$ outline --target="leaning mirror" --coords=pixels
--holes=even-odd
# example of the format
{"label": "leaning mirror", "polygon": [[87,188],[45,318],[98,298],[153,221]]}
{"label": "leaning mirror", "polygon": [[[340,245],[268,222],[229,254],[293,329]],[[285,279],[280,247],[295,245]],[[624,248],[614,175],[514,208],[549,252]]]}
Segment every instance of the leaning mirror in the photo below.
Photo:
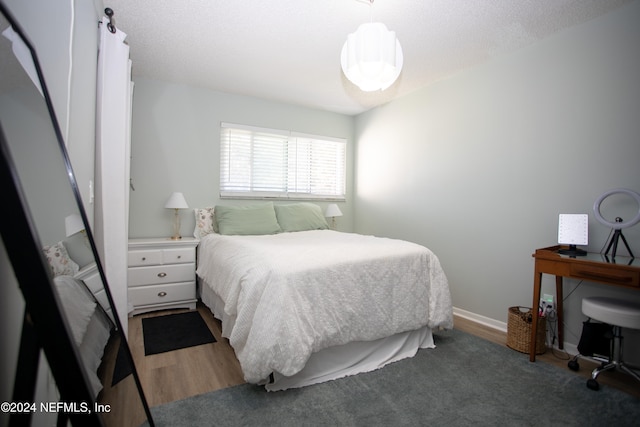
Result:
{"label": "leaning mirror", "polygon": [[[18,352],[12,405],[10,425],[49,425],[56,424],[126,426],[153,425],[149,409],[107,285],[68,155],[35,51],[16,22],[0,2],[0,89],[0,190],[5,198],[0,229],[6,251],[24,299],[25,315],[21,327],[19,348],[2,350]],[[56,383],[39,384],[36,373],[40,363],[41,348]]]}

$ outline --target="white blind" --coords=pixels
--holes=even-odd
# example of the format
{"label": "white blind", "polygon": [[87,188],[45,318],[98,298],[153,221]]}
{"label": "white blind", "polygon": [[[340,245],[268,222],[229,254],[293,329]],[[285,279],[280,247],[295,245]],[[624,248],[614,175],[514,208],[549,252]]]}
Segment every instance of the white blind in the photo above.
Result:
{"label": "white blind", "polygon": [[222,123],[221,129],[220,178],[220,197],[235,198],[241,197],[252,198],[328,199],[344,200],[345,194],[346,140],[312,135],[297,134],[285,131]]}

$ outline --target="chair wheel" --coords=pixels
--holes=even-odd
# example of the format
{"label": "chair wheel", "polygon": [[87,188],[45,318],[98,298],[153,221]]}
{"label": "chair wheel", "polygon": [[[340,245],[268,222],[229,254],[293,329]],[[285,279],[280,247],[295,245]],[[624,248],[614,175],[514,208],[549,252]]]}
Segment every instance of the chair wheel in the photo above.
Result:
{"label": "chair wheel", "polygon": [[568,368],[572,370],[573,371],[578,371],[580,367],[578,362],[575,360],[570,360],[568,363]]}
{"label": "chair wheel", "polygon": [[598,382],[594,379],[589,379],[587,382],[587,387],[592,390],[597,391],[599,390],[599,386]]}

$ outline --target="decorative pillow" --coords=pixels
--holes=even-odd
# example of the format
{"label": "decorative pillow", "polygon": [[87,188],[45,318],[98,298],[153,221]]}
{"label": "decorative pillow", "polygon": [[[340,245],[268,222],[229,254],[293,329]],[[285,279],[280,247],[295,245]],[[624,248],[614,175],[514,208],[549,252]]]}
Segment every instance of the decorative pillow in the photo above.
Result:
{"label": "decorative pillow", "polygon": [[217,233],[218,231],[217,223],[215,219],[215,211],[213,207],[208,207],[204,208],[194,208],[195,219],[195,223],[194,236],[199,239],[203,237],[208,234]]}
{"label": "decorative pillow", "polygon": [[215,206],[215,219],[217,222],[219,233],[225,235],[262,235],[279,233],[281,230],[276,218],[273,202],[269,202],[257,205],[237,206]]}
{"label": "decorative pillow", "polygon": [[300,203],[281,205],[275,205],[275,210],[277,219],[282,231],[289,232],[328,229],[329,227],[320,207],[312,203],[302,202]]}
{"label": "decorative pillow", "polygon": [[74,276],[79,270],[79,265],[70,258],[66,248],[62,242],[57,242],[56,244],[49,246],[45,246],[43,250],[52,271],[53,277],[56,277],[61,275]]}

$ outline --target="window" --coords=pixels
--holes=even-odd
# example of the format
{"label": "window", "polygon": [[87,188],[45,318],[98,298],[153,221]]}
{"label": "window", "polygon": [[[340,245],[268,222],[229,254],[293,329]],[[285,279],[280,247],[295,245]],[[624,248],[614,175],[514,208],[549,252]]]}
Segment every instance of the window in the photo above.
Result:
{"label": "window", "polygon": [[346,140],[335,138],[298,134],[285,131],[222,123],[221,129],[220,176],[220,197],[225,198],[271,198],[344,200],[345,194]]}

